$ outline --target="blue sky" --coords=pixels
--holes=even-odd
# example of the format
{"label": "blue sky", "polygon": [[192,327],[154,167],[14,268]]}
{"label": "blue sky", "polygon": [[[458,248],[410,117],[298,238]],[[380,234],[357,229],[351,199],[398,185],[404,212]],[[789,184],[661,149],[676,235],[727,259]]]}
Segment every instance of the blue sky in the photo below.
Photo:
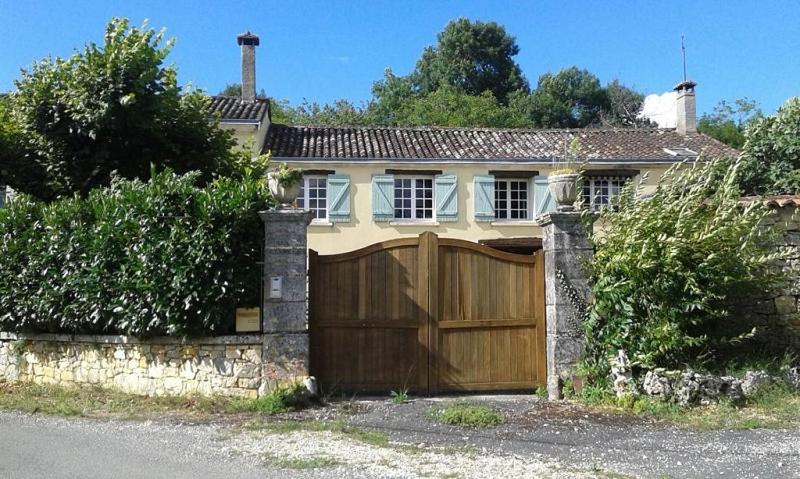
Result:
{"label": "blue sky", "polygon": [[420,0],[408,1],[252,1],[248,2],[176,1],[22,1],[0,0],[0,45],[0,91],[11,89],[21,67],[47,55],[66,56],[89,40],[101,41],[104,24],[113,16],[126,16],[137,24],[146,18],[153,27],[167,27],[168,35],[178,38],[170,60],[178,66],[181,83],[190,81],[214,94],[227,83],[240,81],[240,57],[235,35],[248,29],[260,35],[261,45],[257,51],[257,85],[272,96],[298,102],[305,99],[324,102],[344,97],[358,102],[369,98],[371,85],[388,66],[401,75],[410,71],[425,46],[436,42],[436,35],[450,19],[461,17],[497,21],[516,37],[522,51],[517,59],[533,86],[540,74],[573,65],[589,69],[604,82],[617,78],[645,93],[662,93],[681,80],[680,34],[686,34],[689,76],[698,82],[698,112],[709,112],[719,100],[751,97],[770,113],[789,97],[800,94],[800,2],[792,1],[570,1],[557,2]]}

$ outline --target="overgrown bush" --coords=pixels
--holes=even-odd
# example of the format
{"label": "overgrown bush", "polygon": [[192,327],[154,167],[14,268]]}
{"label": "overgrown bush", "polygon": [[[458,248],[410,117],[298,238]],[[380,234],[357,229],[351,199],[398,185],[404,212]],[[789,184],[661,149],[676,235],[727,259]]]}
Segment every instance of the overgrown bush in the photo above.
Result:
{"label": "overgrown bush", "polygon": [[718,160],[711,162],[682,163],[669,169],[660,180],[654,193],[645,197],[631,184],[624,188],[615,207],[601,212],[599,216],[602,232],[594,236],[595,255],[592,267],[592,301],[585,324],[587,343],[584,366],[591,379],[602,382],[609,376],[608,358],[621,349],[626,351],[636,367],[681,367],[686,364],[699,365],[718,359],[728,345],[745,339],[754,332],[742,328],[741,322],[728,321],[731,312],[728,307],[730,299],[768,288],[776,278],[769,268],[778,257],[768,247],[767,232],[757,225],[771,212],[758,201],[743,207],[738,186],[741,161]]}
{"label": "overgrown bush", "polygon": [[154,175],[148,183],[116,179],[109,188],[93,190],[87,198],[69,198],[46,204],[22,195],[0,213],[0,263],[2,267],[0,286],[0,330],[22,332],[112,333],[146,336],[160,335],[191,336],[225,333],[230,328],[235,307],[258,304],[261,274],[259,266],[264,229],[257,213],[272,201],[262,179],[252,177],[236,180],[222,178],[203,188],[196,186],[199,174],[178,175],[165,171]]}

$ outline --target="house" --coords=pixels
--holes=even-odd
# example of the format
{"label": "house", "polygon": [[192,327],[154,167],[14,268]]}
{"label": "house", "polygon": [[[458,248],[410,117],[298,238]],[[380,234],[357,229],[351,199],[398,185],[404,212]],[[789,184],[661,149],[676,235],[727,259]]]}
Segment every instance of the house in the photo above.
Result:
{"label": "house", "polygon": [[239,140],[254,143],[256,151],[272,153],[272,160],[305,170],[299,205],[316,213],[308,234],[309,247],[322,254],[341,253],[390,239],[415,236],[430,230],[441,236],[478,242],[507,251],[527,254],[540,247],[541,230],[534,218],[555,208],[547,187],[547,176],[563,159],[575,137],[581,144],[580,160],[586,165],[583,199],[593,206],[608,203],[626,181],[641,181],[645,190],[653,188],[664,171],[677,162],[689,159],[735,155],[737,151],[696,130],[695,83],[686,81],[676,86],[679,118],[675,129],[491,129],[487,128],[292,126],[270,123],[268,102],[255,96],[255,49],[259,38],[247,32],[236,39],[242,48],[243,98],[215,97],[211,105],[224,127],[231,128]]}

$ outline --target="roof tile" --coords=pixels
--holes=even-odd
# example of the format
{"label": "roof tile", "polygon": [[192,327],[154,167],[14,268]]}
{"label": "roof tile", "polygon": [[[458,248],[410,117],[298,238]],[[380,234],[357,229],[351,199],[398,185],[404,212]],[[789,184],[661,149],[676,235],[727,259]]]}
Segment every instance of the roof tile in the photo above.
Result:
{"label": "roof tile", "polygon": [[540,129],[441,128],[429,127],[352,127],[292,126],[273,124],[269,127],[264,151],[271,151],[275,158],[306,160],[419,160],[486,161],[497,160],[520,161],[550,161],[562,159],[567,146],[577,136],[582,142],[582,155],[590,161],[680,161],[686,157],[672,155],[664,149],[687,148],[711,157],[732,156],[738,154],[736,150],[704,134],[682,135],[671,129],[584,129],[574,130]]}

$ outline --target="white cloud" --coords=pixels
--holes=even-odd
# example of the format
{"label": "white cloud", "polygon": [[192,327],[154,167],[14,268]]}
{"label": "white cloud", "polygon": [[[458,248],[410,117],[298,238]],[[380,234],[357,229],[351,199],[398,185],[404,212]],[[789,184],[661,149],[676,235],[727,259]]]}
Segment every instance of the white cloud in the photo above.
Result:
{"label": "white cloud", "polygon": [[350,63],[352,59],[350,58],[352,57],[343,55],[341,56],[329,56],[328,59],[345,65]]}
{"label": "white cloud", "polygon": [[677,96],[677,92],[673,91],[669,91],[661,94],[650,94],[645,97],[640,117],[646,118],[657,123],[660,128],[674,128],[676,125],[677,109],[676,104]]}

